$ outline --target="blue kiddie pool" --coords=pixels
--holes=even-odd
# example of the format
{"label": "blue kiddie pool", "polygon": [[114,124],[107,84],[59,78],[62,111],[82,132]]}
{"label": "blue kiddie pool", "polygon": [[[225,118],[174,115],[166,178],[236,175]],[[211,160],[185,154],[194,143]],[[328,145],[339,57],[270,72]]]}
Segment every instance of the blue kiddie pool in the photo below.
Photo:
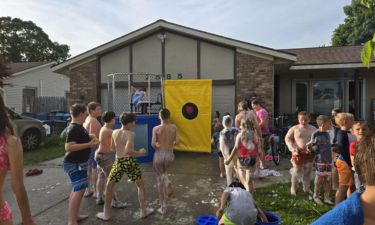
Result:
{"label": "blue kiddie pool", "polygon": [[[135,147],[134,145],[135,150],[137,150],[141,148],[145,148],[146,150],[146,156],[140,157],[136,157],[138,162],[142,163],[145,162],[152,162],[153,158],[154,150],[151,145],[152,135],[152,131],[155,126],[160,125],[160,121],[157,114],[145,114],[143,115],[137,115],[137,117],[136,126],[131,130],[136,133],[135,134]],[[116,122],[114,128],[114,129],[118,129],[121,128],[121,124],[119,120],[119,116],[116,116]]]}
{"label": "blue kiddie pool", "polygon": [[219,221],[218,220],[216,217],[217,216],[209,215],[203,215],[199,216],[196,220],[196,225],[217,225]]}
{"label": "blue kiddie pool", "polygon": [[268,218],[268,222],[262,222],[258,220],[256,221],[256,225],[279,225],[281,221],[280,217],[277,215],[271,212],[267,211],[263,211],[267,218]]}

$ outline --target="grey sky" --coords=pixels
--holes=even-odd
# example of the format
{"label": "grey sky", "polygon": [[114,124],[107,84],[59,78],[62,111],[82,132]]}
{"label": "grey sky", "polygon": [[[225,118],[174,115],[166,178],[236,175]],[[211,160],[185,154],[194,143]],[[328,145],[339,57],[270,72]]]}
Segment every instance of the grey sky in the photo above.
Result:
{"label": "grey sky", "polygon": [[159,19],[164,19],[171,22],[190,27],[256,44],[278,49],[283,48],[290,48],[313,47],[324,45],[330,45],[333,31],[344,19],[343,6],[350,4],[351,0],[234,0],[230,1],[218,0],[207,1],[197,0],[115,0],[0,0],[0,16],[10,16],[32,21],[39,26],[50,36],[51,40],[70,45],[72,56],[76,55],[147,25]]}

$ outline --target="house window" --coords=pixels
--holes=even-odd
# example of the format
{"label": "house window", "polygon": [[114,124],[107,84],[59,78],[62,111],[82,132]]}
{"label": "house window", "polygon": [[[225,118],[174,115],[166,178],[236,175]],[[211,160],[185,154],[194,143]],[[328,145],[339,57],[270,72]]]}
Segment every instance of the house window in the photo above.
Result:
{"label": "house window", "polygon": [[[346,112],[349,112],[355,115],[357,119],[365,120],[365,104],[366,100],[365,91],[365,79],[359,79],[358,91],[354,80],[320,80],[308,79],[304,80],[300,79],[294,79],[292,85],[292,112],[301,111],[307,111],[317,115],[330,115],[332,108],[339,108]],[[359,94],[357,104],[356,101],[356,94]],[[356,115],[356,107],[358,110],[358,115]]]}
{"label": "house window", "polygon": [[306,111],[310,112],[311,107],[310,102],[310,81],[308,80],[294,80],[293,82],[292,95],[292,112],[302,111]]}
{"label": "house window", "polygon": [[312,84],[312,95],[313,113],[316,114],[330,115],[332,108],[336,107],[339,108],[343,108],[343,86],[341,81],[314,81]]}
{"label": "house window", "polygon": [[24,88],[23,91],[23,101],[22,112],[34,112],[34,103],[35,99],[37,96],[37,88]]}
{"label": "house window", "polygon": [[[365,120],[365,102],[366,102],[364,89],[365,85],[365,80],[363,79],[359,79],[358,82],[358,86],[357,86],[355,81],[350,79],[347,83],[347,87],[348,93],[346,110],[354,115],[356,115],[356,118],[361,120]],[[358,94],[358,102],[356,102],[356,94]],[[355,89],[358,88],[358,90]],[[357,113],[356,111],[357,108]]]}
{"label": "house window", "polygon": [[296,93],[298,93],[296,96],[296,111],[308,111],[308,83],[306,82],[299,82],[297,83],[296,84]]}

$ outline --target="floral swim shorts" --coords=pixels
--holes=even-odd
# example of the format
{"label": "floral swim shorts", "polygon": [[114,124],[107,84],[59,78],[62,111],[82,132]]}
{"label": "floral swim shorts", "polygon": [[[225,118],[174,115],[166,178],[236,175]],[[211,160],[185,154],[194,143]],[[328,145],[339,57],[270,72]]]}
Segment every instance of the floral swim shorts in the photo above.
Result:
{"label": "floral swim shorts", "polygon": [[112,181],[119,182],[121,179],[124,173],[126,173],[131,181],[134,182],[140,179],[141,179],[142,175],[141,170],[138,163],[134,157],[125,157],[121,158],[116,158],[116,159],[112,167],[111,171],[109,175],[109,180]]}

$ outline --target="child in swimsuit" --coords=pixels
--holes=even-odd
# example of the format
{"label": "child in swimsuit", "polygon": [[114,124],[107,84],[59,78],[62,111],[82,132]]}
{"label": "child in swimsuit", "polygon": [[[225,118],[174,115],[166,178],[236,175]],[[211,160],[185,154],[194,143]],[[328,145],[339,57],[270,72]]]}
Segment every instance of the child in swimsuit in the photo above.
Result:
{"label": "child in swimsuit", "polygon": [[252,177],[255,170],[255,166],[257,161],[257,157],[258,153],[257,148],[260,144],[260,139],[257,137],[254,125],[249,118],[245,120],[241,120],[240,126],[241,132],[237,135],[236,139],[236,143],[233,149],[231,154],[227,160],[225,160],[225,164],[228,165],[236,154],[238,156],[237,167],[237,172],[241,182],[246,188],[246,190],[252,193],[253,191],[253,182]]}
{"label": "child in swimsuit", "polygon": [[142,173],[138,163],[135,157],[138,156],[144,156],[147,151],[143,148],[137,151],[134,150],[135,133],[129,130],[135,127],[136,119],[136,115],[133,113],[122,113],[120,120],[122,125],[121,129],[113,131],[111,142],[111,148],[116,150],[116,158],[109,175],[106,187],[104,206],[103,212],[96,213],[96,217],[101,220],[106,221],[110,220],[110,214],[111,202],[113,198],[114,188],[115,184],[119,182],[124,174],[125,172],[130,180],[130,181],[134,182],[137,187],[138,193],[138,199],[140,206],[140,215],[142,219],[153,213],[153,208],[146,208],[145,199],[144,182],[142,178]]}
{"label": "child in swimsuit", "polygon": [[[103,113],[102,119],[105,123],[103,127],[100,129],[99,138],[100,143],[98,149],[95,154],[95,160],[97,163],[97,169],[98,175],[97,188],[96,188],[98,195],[96,200],[96,204],[100,205],[104,204],[103,194],[106,182],[112,167],[114,160],[114,152],[111,148],[111,139],[113,131],[112,128],[115,123],[115,113],[110,111],[106,111],[108,112]],[[112,208],[123,208],[127,206],[127,204],[122,202],[118,201],[116,192],[112,201]]]}
{"label": "child in swimsuit", "polygon": [[371,131],[368,123],[362,121],[358,121],[353,124],[352,128],[352,132],[356,138],[356,141],[353,141],[350,145],[350,156],[353,167],[352,168],[354,172],[354,178],[356,189],[357,191],[362,192],[363,192],[364,188],[363,184],[360,182],[358,174],[355,170],[354,168],[354,164],[355,160],[354,160],[356,152],[356,146],[359,141],[366,137],[371,135]]}
{"label": "child in swimsuit", "polygon": [[336,195],[335,201],[336,205],[345,200],[345,198],[349,197],[351,193],[355,191],[354,178],[354,174],[352,170],[352,163],[351,163],[349,147],[351,142],[355,140],[352,139],[353,136],[350,131],[352,127],[354,120],[354,116],[349,113],[339,113],[335,118],[337,124],[340,128],[337,133],[337,139],[335,144],[334,151],[340,154],[336,162],[337,169],[339,177],[339,186]]}
{"label": "child in swimsuit", "polygon": [[71,181],[72,190],[69,197],[68,220],[68,225],[77,225],[77,221],[82,220],[88,217],[88,215],[78,215],[79,207],[86,188],[88,188],[88,162],[91,148],[96,147],[98,144],[95,139],[95,135],[90,135],[82,125],[87,116],[86,106],[81,104],[75,104],[70,107],[70,112],[72,116],[72,121],[68,130],[65,145],[65,150],[66,152],[63,165],[64,169]]}
{"label": "child in swimsuit", "polygon": [[219,164],[220,176],[221,178],[225,177],[225,170],[223,154],[220,147],[219,136],[220,138],[220,133],[223,128],[223,126],[222,125],[218,123],[219,124],[214,124],[213,129],[214,132],[213,133],[211,140],[211,146],[212,146],[214,151],[216,151],[219,158]]}
{"label": "child in swimsuit", "polygon": [[[93,135],[97,138],[99,137],[99,133],[102,126],[98,120],[98,117],[100,117],[102,113],[102,109],[100,104],[96,102],[90,102],[87,106],[87,111],[89,114],[85,120],[84,125],[83,123],[84,128],[88,131],[89,134]],[[88,178],[89,185],[85,192],[84,197],[88,197],[92,195],[93,197],[97,197],[97,192],[96,188],[97,182],[97,165],[95,159],[94,161],[95,153],[96,151],[98,146],[94,146],[96,147],[91,148],[88,162]]]}
{"label": "child in swimsuit", "polygon": [[360,225],[367,224],[365,225],[375,224],[375,213],[374,215],[375,195],[375,136],[371,135],[362,139],[357,143],[354,163],[355,169],[358,172],[361,182],[365,184],[366,189],[363,193],[355,192],[345,200],[315,221],[312,225],[342,225],[346,224],[355,225]]}
{"label": "child in swimsuit", "polygon": [[262,222],[268,222],[268,220],[264,213],[257,206],[253,198],[252,194],[245,190],[244,186],[240,183],[236,182],[233,182],[225,189],[221,197],[220,206],[216,213],[217,216],[220,220],[218,225],[252,225],[256,223],[257,217],[261,218]]}
{"label": "child in swimsuit", "polygon": [[[231,115],[227,115],[223,117],[223,121],[222,123],[224,127],[224,129],[220,132],[219,145],[224,158],[224,159],[228,159],[235,145],[235,143],[236,137],[239,131],[237,128],[232,126],[232,118],[229,116]],[[233,159],[231,163],[225,166],[227,185],[229,186],[233,181],[233,177],[234,165],[237,161],[237,159]]]}
{"label": "child in swimsuit", "polygon": [[[22,224],[27,225],[35,225],[32,218],[27,193],[23,181],[23,150],[21,142],[19,138],[15,136],[15,130],[11,122],[5,107],[2,97],[0,95],[0,188],[3,190],[8,171],[10,170],[12,186],[13,188],[14,195],[20,210],[22,219]],[[8,204],[4,198],[3,191],[0,191],[0,224],[13,224],[12,219],[12,212]]]}
{"label": "child in swimsuit", "polygon": [[159,117],[161,121],[161,125],[157,126],[153,128],[152,142],[152,146],[155,150],[153,161],[153,166],[157,176],[157,185],[159,193],[161,207],[157,211],[162,215],[166,214],[167,210],[166,202],[168,196],[172,194],[173,190],[171,182],[166,173],[167,168],[170,166],[174,159],[173,147],[179,143],[179,140],[177,132],[177,128],[174,124],[170,123],[170,111],[164,107],[159,113]]}
{"label": "child in swimsuit", "polygon": [[310,118],[309,114],[304,111],[298,112],[298,124],[289,129],[285,137],[285,141],[289,149],[292,153],[291,163],[293,167],[290,171],[291,173],[291,195],[295,196],[298,188],[298,181],[302,180],[303,185],[303,189],[305,193],[312,194],[310,187],[311,178],[311,174],[315,157],[315,154],[309,154],[306,150],[306,145],[311,139],[312,134],[316,129],[315,127],[309,124]]}
{"label": "child in swimsuit", "polygon": [[332,164],[331,143],[330,136],[328,132],[331,127],[331,119],[327,116],[321,115],[317,117],[316,121],[319,127],[319,129],[312,134],[311,140],[308,144],[308,151],[314,151],[310,154],[316,154],[315,165],[316,173],[315,178],[314,193],[313,198],[315,202],[319,205],[323,205],[323,203],[320,199],[320,189],[323,184],[324,190],[324,202],[330,205],[334,204],[329,197],[332,185],[331,183],[332,179],[331,177],[332,171]]}

